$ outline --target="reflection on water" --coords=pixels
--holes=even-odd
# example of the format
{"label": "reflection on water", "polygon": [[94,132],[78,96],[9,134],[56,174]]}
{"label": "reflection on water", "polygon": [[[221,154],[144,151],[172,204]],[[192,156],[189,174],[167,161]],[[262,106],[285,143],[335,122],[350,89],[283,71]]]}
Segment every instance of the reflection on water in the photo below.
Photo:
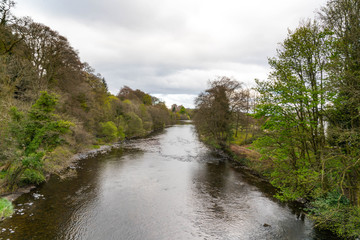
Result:
{"label": "reflection on water", "polygon": [[16,201],[16,214],[11,218],[0,223],[0,239],[146,239],[150,240],[173,239],[330,239],[313,230],[311,222],[300,216],[298,211],[272,199],[273,190],[269,185],[234,167],[225,160],[213,153],[198,140],[192,125],[184,124],[168,128],[164,132],[142,140],[135,140],[128,143],[122,148],[108,155],[79,162],[75,176],[63,180],[58,177],[52,177],[49,182],[30,193],[22,196]]}

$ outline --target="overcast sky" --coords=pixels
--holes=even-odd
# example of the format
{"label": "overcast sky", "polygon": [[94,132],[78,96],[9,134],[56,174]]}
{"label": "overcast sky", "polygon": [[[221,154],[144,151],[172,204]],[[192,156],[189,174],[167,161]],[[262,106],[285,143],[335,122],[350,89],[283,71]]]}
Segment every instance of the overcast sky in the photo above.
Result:
{"label": "overcast sky", "polygon": [[134,89],[139,89],[165,100],[168,106],[173,103],[182,104],[186,107],[193,107],[193,98],[207,88],[207,82],[219,76],[233,77],[249,87],[254,86],[254,78],[266,79],[269,69],[266,58],[274,56],[278,43],[283,41],[287,34],[287,29],[295,29],[301,20],[314,17],[317,10],[326,3],[326,0],[187,0],[46,0],[16,0],[17,4],[14,13],[18,17],[29,16],[35,20],[49,26],[67,38],[73,47],[78,50],[82,61],[87,62],[99,73],[104,76],[112,93],[117,94],[120,88],[126,85]]}

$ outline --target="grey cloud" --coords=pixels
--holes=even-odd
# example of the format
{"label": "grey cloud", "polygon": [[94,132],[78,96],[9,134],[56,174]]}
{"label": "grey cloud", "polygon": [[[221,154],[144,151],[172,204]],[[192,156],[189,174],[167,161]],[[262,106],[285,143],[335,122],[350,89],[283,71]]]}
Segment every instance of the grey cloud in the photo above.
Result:
{"label": "grey cloud", "polygon": [[175,24],[179,27],[184,24],[180,16],[169,15],[163,12],[158,11],[161,1],[155,0],[151,1],[131,0],[104,0],[100,1],[96,0],[44,0],[34,0],[31,4],[35,5],[38,9],[51,16],[56,16],[60,18],[68,18],[75,19],[80,22],[91,25],[100,26],[104,24],[110,26],[127,28],[135,30],[160,29],[167,29],[171,25]]}
{"label": "grey cloud", "polygon": [[116,94],[124,84],[154,94],[158,94],[171,101],[185,99],[189,100],[207,87],[207,81],[221,75],[234,77],[249,86],[254,84],[253,78],[265,79],[269,69],[266,58],[274,56],[278,45],[286,36],[288,27],[294,29],[302,18],[312,17],[314,10],[324,4],[327,0],[296,0],[292,1],[282,0],[255,0],[251,1],[237,0],[171,0],[101,0],[17,0],[18,4],[15,14],[28,15],[55,29],[68,38],[72,45],[79,50],[81,59],[86,61],[105,77],[111,91]]}

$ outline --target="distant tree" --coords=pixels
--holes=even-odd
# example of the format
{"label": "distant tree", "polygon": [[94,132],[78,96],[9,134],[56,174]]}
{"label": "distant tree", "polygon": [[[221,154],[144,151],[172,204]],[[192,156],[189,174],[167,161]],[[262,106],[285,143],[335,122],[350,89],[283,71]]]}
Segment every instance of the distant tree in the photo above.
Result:
{"label": "distant tree", "polygon": [[182,114],[187,114],[186,110],[184,106],[181,106],[179,113]]}
{"label": "distant tree", "polygon": [[126,136],[131,137],[136,137],[143,136],[144,134],[143,123],[140,117],[133,112],[130,112],[125,115],[125,119],[127,124],[125,131]]}
{"label": "distant tree", "polygon": [[105,141],[110,142],[116,140],[118,137],[118,129],[115,124],[114,122],[110,121],[104,123],[100,123],[101,127],[101,134]]}
{"label": "distant tree", "polygon": [[142,98],[143,105],[144,104],[149,106],[150,105],[152,105],[152,99],[150,95],[148,94],[144,94]]}
{"label": "distant tree", "polygon": [[206,137],[215,139],[216,143],[221,146],[225,146],[227,141],[229,141],[232,136],[232,118],[233,108],[231,104],[234,99],[236,91],[241,88],[241,84],[235,80],[225,77],[219,78],[209,83],[210,88],[198,96],[195,101],[196,107],[196,112],[194,118],[195,123],[200,133]]}
{"label": "distant tree", "polygon": [[162,129],[167,125],[169,125],[171,122],[171,118],[170,111],[169,111],[164,103],[159,103],[155,105],[150,107],[148,109],[153,121],[153,130],[157,130]]}

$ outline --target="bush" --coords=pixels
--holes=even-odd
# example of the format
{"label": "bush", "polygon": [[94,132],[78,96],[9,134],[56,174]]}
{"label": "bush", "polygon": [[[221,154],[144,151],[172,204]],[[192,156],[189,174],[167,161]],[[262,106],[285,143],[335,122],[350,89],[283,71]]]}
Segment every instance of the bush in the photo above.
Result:
{"label": "bush", "polygon": [[110,121],[109,121],[105,123],[100,123],[101,129],[101,134],[105,141],[110,142],[116,140],[118,135],[118,130],[114,122]]}
{"label": "bush", "polygon": [[360,236],[360,207],[352,206],[347,198],[335,190],[335,191],[327,193],[326,195],[315,200],[312,204],[313,208],[309,210],[311,218],[317,222],[317,226],[321,228],[330,230],[336,233],[341,237],[348,238],[356,238]]}
{"label": "bush", "polygon": [[34,169],[26,169],[23,174],[22,176],[22,180],[24,183],[35,184],[39,184],[45,181],[45,177],[42,172],[39,171]]}
{"label": "bush", "polygon": [[121,126],[118,127],[117,136],[119,140],[124,140],[125,138],[124,128]]}
{"label": "bush", "polygon": [[0,219],[5,218],[11,216],[14,210],[13,211],[13,206],[11,202],[8,200],[4,198],[1,198],[0,201]]}
{"label": "bush", "polygon": [[60,172],[63,168],[69,165],[71,161],[71,158],[73,154],[71,150],[68,146],[59,146],[50,153],[48,153],[43,163],[43,170],[46,172],[52,173],[56,173]]}
{"label": "bush", "polygon": [[[67,139],[67,142],[73,147],[75,151],[79,151],[85,146],[91,145],[95,140],[93,135],[86,131],[82,125],[81,124],[77,124],[71,127],[72,135],[72,139]],[[69,142],[72,141],[71,143]]]}
{"label": "bush", "polygon": [[136,137],[144,135],[144,133],[143,124],[141,119],[139,116],[132,112],[131,112],[126,115],[126,117],[127,127],[125,131],[125,132],[128,137]]}

